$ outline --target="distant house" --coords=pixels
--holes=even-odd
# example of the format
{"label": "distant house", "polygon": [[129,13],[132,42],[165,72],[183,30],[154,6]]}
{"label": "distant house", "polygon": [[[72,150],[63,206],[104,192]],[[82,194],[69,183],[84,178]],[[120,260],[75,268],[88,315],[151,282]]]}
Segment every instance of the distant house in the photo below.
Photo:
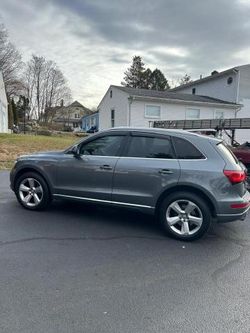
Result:
{"label": "distant house", "polygon": [[[250,118],[250,64],[246,64],[248,65],[239,66],[231,68],[221,72],[213,71],[210,76],[205,77],[175,88],[171,89],[172,92],[179,93],[191,94],[196,95],[204,95],[215,98],[222,99],[226,101],[243,105],[241,109],[238,110],[237,114],[237,118]],[[250,141],[250,130],[236,130],[236,140],[241,141]],[[226,118],[225,114],[223,118]]]}
{"label": "distant house", "polygon": [[77,128],[81,128],[82,122],[81,118],[85,115],[92,114],[91,110],[85,107],[80,103],[78,101],[74,101],[73,103],[68,106],[62,106],[64,105],[48,108],[46,108],[45,113],[47,122],[62,125],[63,127],[67,127],[72,129]]}
{"label": "distant house", "polygon": [[8,104],[7,99],[3,77],[1,70],[0,72],[0,133],[7,133],[8,131]]}
{"label": "distant house", "polygon": [[88,115],[83,116],[82,119],[82,130],[86,131],[90,129],[91,127],[95,126],[98,131],[99,127],[99,111],[92,113]]}
{"label": "distant house", "polygon": [[230,102],[215,98],[210,97],[164,91],[159,91],[143,89],[138,89],[111,85],[98,106],[99,114],[99,127],[101,130],[116,126],[130,126],[149,127],[152,121],[163,120],[201,119],[211,119],[224,117],[229,118],[235,117],[241,106],[233,102]]}

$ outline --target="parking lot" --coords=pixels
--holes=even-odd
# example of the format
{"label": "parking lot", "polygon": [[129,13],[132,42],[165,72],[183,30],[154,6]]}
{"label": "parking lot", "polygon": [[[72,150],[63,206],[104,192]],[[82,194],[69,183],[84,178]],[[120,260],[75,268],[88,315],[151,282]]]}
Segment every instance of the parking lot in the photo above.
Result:
{"label": "parking lot", "polygon": [[249,312],[250,276],[250,221],[249,216],[246,221],[213,226],[206,237],[196,242],[188,243],[173,240],[164,236],[152,217],[136,212],[69,202],[56,202],[46,212],[30,212],[20,207],[9,187],[8,171],[1,171],[0,179],[0,332],[49,333],[84,332],[88,333],[135,332],[249,332],[250,322]]}

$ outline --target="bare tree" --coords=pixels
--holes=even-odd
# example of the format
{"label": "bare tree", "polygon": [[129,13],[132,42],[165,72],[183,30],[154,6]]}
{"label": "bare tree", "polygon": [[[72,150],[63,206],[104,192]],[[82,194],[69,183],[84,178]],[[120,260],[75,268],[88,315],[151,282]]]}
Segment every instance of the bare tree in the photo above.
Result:
{"label": "bare tree", "polygon": [[31,60],[27,64],[24,74],[24,79],[26,86],[26,95],[29,99],[30,103],[30,117],[34,117],[40,120],[47,120],[48,112],[46,114],[45,110],[53,111],[51,108],[60,104],[61,100],[68,101],[71,99],[71,93],[64,76],[60,69],[57,67],[56,63],[52,61],[48,61],[43,57],[32,55]]}
{"label": "bare tree", "polygon": [[8,33],[6,29],[3,24],[0,24],[0,70],[2,70],[7,93],[9,98],[20,93],[18,91],[23,89],[23,85],[19,78],[19,74],[22,67],[21,55],[14,45],[9,41]]}
{"label": "bare tree", "polygon": [[187,74],[185,74],[182,78],[178,79],[180,80],[178,81],[179,85],[184,85],[188,83],[192,82],[191,76]]}

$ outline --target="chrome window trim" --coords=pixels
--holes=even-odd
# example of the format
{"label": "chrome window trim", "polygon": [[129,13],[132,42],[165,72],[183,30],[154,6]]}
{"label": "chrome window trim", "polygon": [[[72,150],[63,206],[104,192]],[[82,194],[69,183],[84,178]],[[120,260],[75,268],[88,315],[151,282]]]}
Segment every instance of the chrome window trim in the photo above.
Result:
{"label": "chrome window trim", "polygon": [[207,158],[201,159],[176,159],[172,158],[174,159],[158,158],[154,158],[140,157],[136,157],[122,156],[117,157],[120,159],[122,158],[129,159],[135,159],[152,160],[159,160],[164,161],[162,160],[169,161],[203,161],[207,160]]}
{"label": "chrome window trim", "polygon": [[[96,157],[105,158],[126,159],[135,159],[152,160],[158,160],[175,161],[203,161],[207,160],[207,157],[203,159],[172,159],[160,158],[156,158],[138,157],[120,156],[114,156],[96,155],[80,155],[80,157],[84,158],[84,157],[88,158],[89,157]],[[73,157],[75,156],[71,155],[69,156],[73,156]]]}
{"label": "chrome window trim", "polygon": [[85,155],[83,154],[79,156],[82,158],[94,157],[103,158],[109,158],[118,159],[121,157],[119,156],[112,156],[106,155],[108,156],[104,155]]}

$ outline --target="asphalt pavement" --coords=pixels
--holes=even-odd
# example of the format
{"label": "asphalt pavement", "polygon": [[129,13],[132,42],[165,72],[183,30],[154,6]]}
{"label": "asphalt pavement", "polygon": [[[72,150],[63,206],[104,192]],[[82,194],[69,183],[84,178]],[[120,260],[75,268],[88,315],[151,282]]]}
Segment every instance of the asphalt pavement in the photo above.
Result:
{"label": "asphalt pavement", "polygon": [[103,333],[204,332],[238,332],[250,332],[250,217],[243,221],[220,225],[214,225],[207,236],[191,244],[174,240],[164,236],[153,218],[139,212],[68,202],[56,202],[45,212],[33,212],[23,209],[17,202],[9,186],[8,172],[2,171],[0,175],[0,333]]}

